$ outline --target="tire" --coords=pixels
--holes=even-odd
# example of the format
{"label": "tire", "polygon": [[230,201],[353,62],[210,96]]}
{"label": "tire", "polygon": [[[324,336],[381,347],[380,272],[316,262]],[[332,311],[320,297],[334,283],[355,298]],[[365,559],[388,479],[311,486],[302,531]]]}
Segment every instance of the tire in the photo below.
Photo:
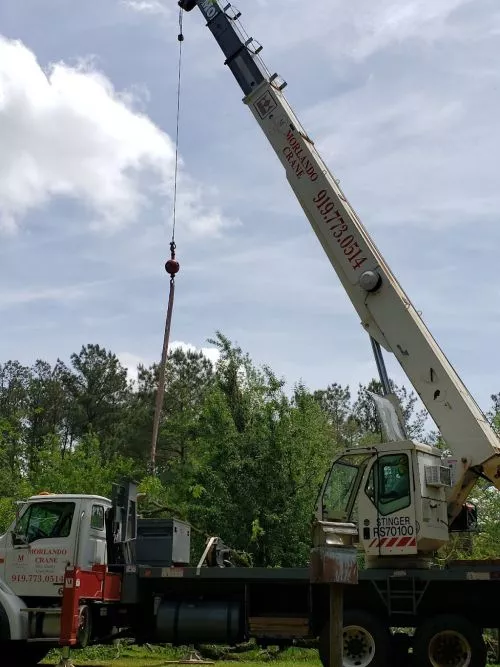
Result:
{"label": "tire", "polygon": [[[387,627],[375,616],[370,613],[359,610],[349,610],[344,613],[343,625],[344,629],[343,638],[343,667],[387,667],[389,662],[390,644],[390,635]],[[329,650],[329,624],[326,622],[319,639],[319,653],[323,667],[330,667]]]}
{"label": "tire", "polygon": [[13,641],[4,644],[0,646],[2,658],[2,663],[9,667],[36,667],[41,660],[45,657],[48,651],[48,647],[24,642]]}
{"label": "tire", "polygon": [[449,614],[443,614],[430,618],[422,623],[415,633],[413,648],[414,664],[420,667],[485,667],[487,663],[487,650],[480,628],[463,617]]}

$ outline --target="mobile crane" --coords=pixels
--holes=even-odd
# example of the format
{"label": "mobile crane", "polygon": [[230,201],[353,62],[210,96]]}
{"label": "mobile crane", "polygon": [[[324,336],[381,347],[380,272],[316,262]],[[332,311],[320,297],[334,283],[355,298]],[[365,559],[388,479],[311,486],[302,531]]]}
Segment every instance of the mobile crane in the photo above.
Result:
{"label": "mobile crane", "polygon": [[[261,46],[244,36],[237,23],[240,14],[228,3],[223,9],[217,0],[180,0],[179,6],[188,12],[198,6],[226,58],[226,63],[245,95],[245,101],[285,169],[287,179],[372,341],[383,386],[387,394],[391,393],[381,348],[393,353],[440,430],[453,459],[443,462],[441,452],[427,445],[404,440],[346,452],[335,462],[323,488],[315,516],[332,540],[359,539],[367,556],[367,565],[387,564],[387,557],[424,562],[420,556],[434,551],[449,540],[449,529],[466,527],[474,516],[466,501],[478,479],[485,478],[500,489],[500,440],[441,350],[385,261],[283,95],[284,81],[276,75],[271,76],[260,57]],[[362,529],[353,525],[351,538],[344,529],[357,510]],[[340,521],[343,533],[336,534],[335,526]]]}
{"label": "mobile crane", "polygon": [[[216,0],[179,0],[180,8],[189,12],[197,6],[226,57],[226,62],[245,95],[244,99],[284,167],[288,181],[370,337],[387,400],[380,405],[396,424],[386,444],[346,451],[335,460],[320,489],[313,526],[313,542],[317,545],[362,545],[368,566],[360,573],[359,585],[346,588],[344,608],[344,664],[348,667],[398,667],[406,663],[408,646],[401,652],[390,628],[414,627],[412,643],[415,662],[419,667],[485,667],[486,653],[482,630],[500,626],[499,612],[483,600],[494,599],[500,576],[500,563],[460,561],[439,569],[429,567],[428,556],[449,540],[450,531],[470,529],[475,517],[467,500],[478,478],[500,487],[500,442],[395,278],[283,95],[284,81],[268,72],[260,57],[261,46],[239,28],[239,11]],[[0,540],[0,641],[19,667],[29,667],[52,645],[74,646],[108,642],[121,635],[141,642],[232,643],[254,636],[260,643],[291,643],[297,638],[319,637],[322,663],[328,667],[328,597],[325,588],[311,583],[308,567],[275,569],[228,567],[228,550],[218,538],[210,539],[197,567],[190,567],[189,525],[173,520],[138,520],[135,485],[116,486],[112,500],[93,496],[38,495],[27,500],[10,530]],[[438,449],[408,440],[398,418],[381,348],[394,354],[439,428],[454,458],[444,458]]]}

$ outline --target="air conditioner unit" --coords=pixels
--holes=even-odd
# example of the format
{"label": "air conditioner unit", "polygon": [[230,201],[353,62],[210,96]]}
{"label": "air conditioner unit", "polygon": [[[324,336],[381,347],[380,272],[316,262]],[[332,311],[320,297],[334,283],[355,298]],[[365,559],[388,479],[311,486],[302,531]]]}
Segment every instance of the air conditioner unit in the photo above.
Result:
{"label": "air conditioner unit", "polygon": [[440,488],[443,487],[451,487],[451,469],[446,466],[425,466],[425,480],[427,486]]}

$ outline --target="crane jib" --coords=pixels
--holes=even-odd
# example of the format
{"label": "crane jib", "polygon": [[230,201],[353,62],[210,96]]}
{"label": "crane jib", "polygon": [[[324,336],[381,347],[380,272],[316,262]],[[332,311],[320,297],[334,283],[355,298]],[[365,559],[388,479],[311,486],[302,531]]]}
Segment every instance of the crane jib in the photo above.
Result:
{"label": "crane jib", "polygon": [[[345,209],[342,205],[340,197],[330,188],[319,185],[310,201],[311,205],[310,212],[316,223],[319,221],[321,231],[328,241],[338,246],[338,251],[342,250],[344,256],[348,261],[348,266],[356,271],[365,265],[368,259],[366,252],[363,248],[362,242],[351,225]],[[290,145],[285,147],[282,152],[297,180],[305,178],[314,183],[319,179],[313,163],[302,153],[303,149],[291,130],[287,134],[287,140]]]}
{"label": "crane jib", "polygon": [[211,20],[217,16],[217,14],[222,13],[220,8],[215,0],[201,0],[199,3],[199,7],[202,12],[207,20]]}
{"label": "crane jib", "polygon": [[353,216],[348,203],[337,186],[334,179],[315,151],[313,144],[297,128],[290,124],[290,115],[286,107],[286,102],[280,91],[272,88],[272,84],[267,83],[265,92],[255,91],[255,101],[249,101],[253,112],[281,161],[287,172],[289,181],[302,206],[306,209],[310,223],[322,242],[326,244],[338,260],[333,264],[337,271],[339,259],[345,275],[351,284],[355,284],[359,281],[360,269],[374,269],[378,263],[377,258],[370,253],[354,223]]}
{"label": "crane jib", "polygon": [[[421,317],[404,292],[334,177],[324,162],[281,91],[286,84],[275,74],[271,75],[259,55],[261,48],[237,23],[239,15],[228,3],[223,10],[216,0],[195,0],[226,59],[227,65],[244,94],[244,100],[272,147],[285,170],[290,185],[360,318],[364,328],[377,343],[394,354],[440,430],[447,445],[461,465],[453,492],[448,498],[450,517],[454,517],[469,493],[478,474],[482,474],[500,489],[500,442],[492,428],[427,328]],[[194,0],[181,0],[188,10]]]}
{"label": "crane jib", "polygon": [[314,182],[318,180],[318,176],[313,163],[312,165],[306,155],[305,155],[299,141],[295,136],[293,131],[289,129],[286,136],[289,145],[283,149],[283,154],[294,169],[297,177],[300,178],[304,175]]}

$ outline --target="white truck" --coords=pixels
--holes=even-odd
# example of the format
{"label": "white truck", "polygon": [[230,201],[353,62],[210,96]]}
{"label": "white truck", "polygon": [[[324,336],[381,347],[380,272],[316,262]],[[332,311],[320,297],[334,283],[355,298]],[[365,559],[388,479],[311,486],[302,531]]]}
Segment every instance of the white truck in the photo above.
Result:
{"label": "white truck", "polygon": [[32,497],[20,507],[16,521],[8,532],[0,538],[0,641],[2,645],[2,654],[12,659],[12,665],[35,664],[47,653],[47,640],[52,644],[60,633],[61,604],[66,568],[77,563],[84,569],[91,569],[94,565],[107,563],[105,515],[111,508],[110,500],[97,496],[43,494]]}
{"label": "white truck", "polygon": [[[500,443],[486,419],[447,360],[382,257],[283,95],[284,81],[268,72],[260,57],[261,47],[238,27],[239,12],[214,0],[179,0],[186,12],[198,7],[226,57],[226,63],[244,92],[244,99],[281,162],[288,181],[370,337],[386,397],[377,399],[388,437],[385,444],[346,451],[334,461],[318,496],[313,531],[314,545],[358,546],[365,554],[367,567],[360,573],[358,585],[345,588],[343,653],[345,667],[403,667],[411,645],[417,667],[485,667],[486,657],[483,629],[500,627],[499,610],[484,601],[496,599],[492,586],[500,585],[500,562],[460,562],[432,568],[431,555],[449,540],[451,531],[467,531],[475,525],[475,512],[467,500],[478,478],[500,487]],[[28,499],[14,524],[0,542],[0,642],[19,667],[30,667],[51,645],[74,646],[108,642],[117,637],[132,637],[140,642],[203,643],[232,643],[254,637],[261,643],[289,644],[298,638],[320,638],[320,655],[325,667],[329,666],[329,587],[311,582],[309,568],[228,568],[228,551],[220,540],[213,537],[197,567],[190,567],[189,525],[173,520],[138,520],[134,483],[115,487],[114,497],[45,495]],[[381,348],[394,354],[440,429],[453,458],[443,459],[441,451],[406,438],[386,373]],[[414,635],[401,637],[393,632],[398,626],[414,628]]]}

